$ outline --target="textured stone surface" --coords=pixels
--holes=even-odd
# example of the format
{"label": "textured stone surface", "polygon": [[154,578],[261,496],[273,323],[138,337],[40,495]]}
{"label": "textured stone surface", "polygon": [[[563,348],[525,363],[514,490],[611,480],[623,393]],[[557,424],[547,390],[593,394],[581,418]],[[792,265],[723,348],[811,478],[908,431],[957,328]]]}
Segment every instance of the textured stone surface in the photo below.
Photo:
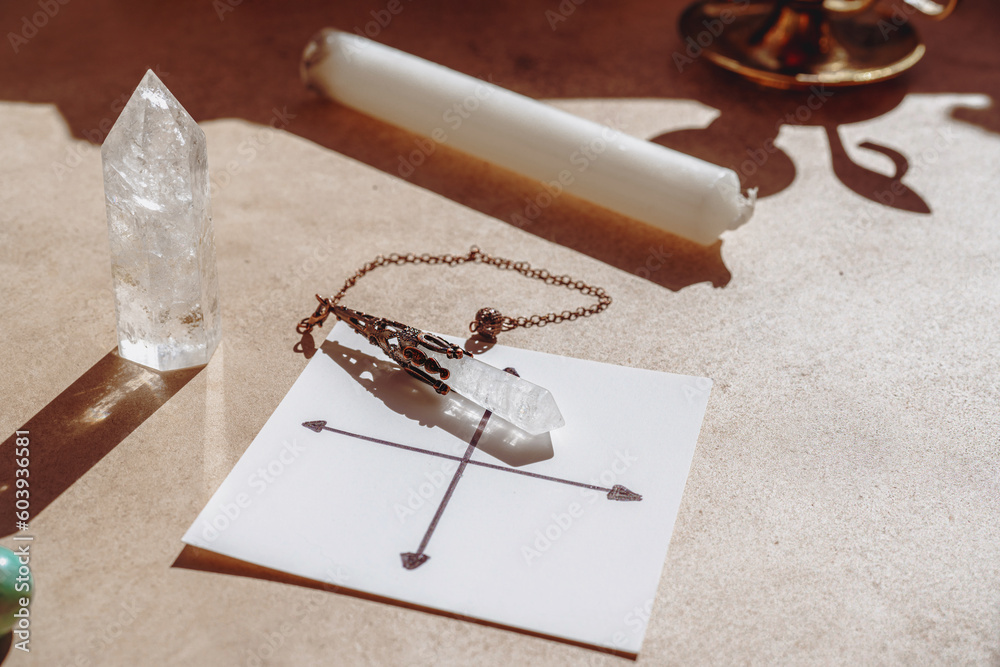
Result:
{"label": "textured stone surface", "polygon": [[[839,91],[808,124],[786,126],[757,176],[771,186],[752,221],[728,235],[721,249],[722,277],[675,291],[660,288],[706,275],[683,244],[638,226],[560,196],[523,232],[504,222],[540,194],[536,186],[439,146],[405,183],[399,177],[400,157],[419,156],[413,136],[309,97],[294,74],[303,45],[321,25],[365,28],[374,5],[353,0],[295,5],[242,2],[218,20],[210,2],[134,3],[70,1],[15,57],[8,43],[0,78],[0,256],[3,428],[8,434],[44,409],[67,415],[58,397],[109,353],[114,325],[97,148],[85,140],[141,77],[136,63],[153,64],[206,131],[213,170],[235,161],[240,170],[213,197],[226,341],[205,369],[80,478],[72,449],[31,475],[63,492],[43,511],[30,499],[39,558],[30,563],[45,590],[32,603],[32,652],[11,649],[3,667],[27,665],[300,665],[587,665],[591,667],[745,664],[1000,664],[1000,380],[1000,267],[999,108],[969,109],[968,92],[1000,100],[1000,13],[991,2],[966,2],[945,22],[914,20],[929,48],[924,60],[904,78],[865,90]],[[307,587],[302,582],[213,562],[196,571],[175,567],[183,534],[308,362],[293,351],[295,323],[313,310],[316,291],[335,289],[362,262],[381,252],[464,252],[472,244],[604,286],[616,301],[606,313],[571,323],[506,332],[502,344],[638,367],[712,377],[715,383],[657,596],[621,622],[623,634],[647,622],[646,643],[636,663],[552,641]],[[554,30],[544,14],[559,3],[409,3],[377,39],[648,138],[681,131],[694,145],[733,150],[735,167],[763,145],[759,133],[809,100],[789,94],[766,94],[713,70],[703,57],[678,73],[671,56],[686,49],[674,26],[687,1],[584,3]],[[427,329],[459,335],[485,302],[512,314],[542,313],[585,304],[549,286],[481,267],[395,267],[358,284],[351,303]],[[894,147],[910,161],[904,180],[934,211],[923,215],[891,208],[860,195],[887,189],[858,179],[894,171],[890,158],[856,146],[867,140]],[[70,426],[91,429],[126,418],[115,391],[141,397],[148,387],[116,382],[95,406]],[[511,543],[528,544],[569,506],[557,498],[547,507],[525,507],[525,529]],[[846,152],[866,168],[848,188],[837,178],[827,132],[837,124]],[[0,2],[5,34],[39,11],[38,0]],[[631,443],[615,441],[595,469],[614,475]],[[39,450],[60,448],[56,430],[31,434]],[[424,525],[437,506],[427,501],[404,527]],[[295,118],[273,135],[266,125],[285,107]],[[83,553],[101,553],[101,565],[80,576]],[[569,548],[578,529],[574,524],[551,549]],[[399,504],[420,486],[394,483]],[[56,321],[38,309],[72,303]],[[583,522],[599,519],[585,499]],[[13,484],[2,501],[13,508]]]}
{"label": "textured stone surface", "polygon": [[564,426],[565,421],[551,393],[546,389],[469,356],[458,359],[449,359],[443,354],[428,352],[441,366],[452,372],[446,382],[455,391],[484,407],[534,436]]}
{"label": "textured stone surface", "polygon": [[157,370],[170,370],[206,364],[220,341],[218,286],[211,215],[206,142],[204,132],[152,71],[148,71],[131,97],[102,146],[106,204],[117,316],[119,355]]}

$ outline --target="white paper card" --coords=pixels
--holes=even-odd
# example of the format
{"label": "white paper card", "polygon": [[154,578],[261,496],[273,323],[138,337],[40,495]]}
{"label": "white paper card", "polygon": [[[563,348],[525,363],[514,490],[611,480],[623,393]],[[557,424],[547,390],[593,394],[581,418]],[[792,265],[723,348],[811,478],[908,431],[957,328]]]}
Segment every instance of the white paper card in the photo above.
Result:
{"label": "white paper card", "polygon": [[453,393],[443,397],[406,374],[344,324],[339,323],[185,535],[183,542],[251,563],[351,589],[628,654],[640,649],[711,387],[711,380],[623,367],[498,346],[476,357],[499,368],[514,368],[524,378],[551,390],[568,424],[544,436],[512,441],[500,420],[490,417],[461,477],[452,483],[485,412]]}

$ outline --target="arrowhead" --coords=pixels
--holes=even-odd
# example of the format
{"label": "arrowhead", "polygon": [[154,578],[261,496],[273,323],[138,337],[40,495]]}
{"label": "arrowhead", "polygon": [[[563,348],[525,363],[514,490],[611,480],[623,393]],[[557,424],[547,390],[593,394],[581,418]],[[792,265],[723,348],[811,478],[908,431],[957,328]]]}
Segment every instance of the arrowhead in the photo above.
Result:
{"label": "arrowhead", "polygon": [[430,558],[426,554],[407,552],[401,554],[402,564],[405,569],[412,570],[417,568],[426,562]]}
{"label": "arrowhead", "polygon": [[301,425],[313,431],[318,433],[323,430],[327,423],[326,421],[309,421],[304,423]]}
{"label": "arrowhead", "polygon": [[642,496],[632,491],[621,485],[616,485],[608,492],[607,497],[609,500],[624,501],[642,501]]}

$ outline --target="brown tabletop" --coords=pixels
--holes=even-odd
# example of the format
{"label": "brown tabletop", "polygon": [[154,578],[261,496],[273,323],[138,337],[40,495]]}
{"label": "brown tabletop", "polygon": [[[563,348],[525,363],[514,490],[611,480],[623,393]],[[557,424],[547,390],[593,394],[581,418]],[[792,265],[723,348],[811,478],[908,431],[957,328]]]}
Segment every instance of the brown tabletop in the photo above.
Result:
{"label": "brown tabletop", "polygon": [[[699,60],[678,70],[672,55],[685,48],[674,27],[685,2],[568,0],[474,3],[403,0],[386,20],[386,2],[126,2],[9,0],[0,7],[0,329],[0,424],[5,435],[26,427],[31,439],[31,550],[38,595],[31,609],[31,653],[9,648],[10,665],[386,665],[627,664],[622,658],[523,634],[353,596],[186,548],[179,540],[301,371],[311,351],[293,330],[319,292],[331,293],[361,264],[380,252],[463,252],[473,245],[604,286],[616,301],[606,313],[585,320],[506,334],[508,345],[656,370],[711,377],[715,382],[639,664],[1000,663],[1000,327],[1000,141],[999,14],[988,0],[968,0],[944,23],[915,20],[929,47],[925,59],[901,79],[874,87],[828,94],[763,91]],[[296,64],[307,38],[324,25],[365,32],[386,43],[639,136],[732,167],[762,195],[752,221],[707,249],[564,195],[523,229],[511,224],[540,186],[442,146],[403,179],[398,166],[415,149],[414,136],[313,96],[300,85]],[[160,376],[118,359],[99,145],[146,69],[153,67],[208,134],[224,342],[205,368]],[[572,295],[482,268],[394,267],[359,283],[351,298],[367,310],[445,333],[460,334],[480,306],[527,313],[564,309]],[[7,547],[14,546],[13,443],[7,439],[1,457],[0,522]]]}

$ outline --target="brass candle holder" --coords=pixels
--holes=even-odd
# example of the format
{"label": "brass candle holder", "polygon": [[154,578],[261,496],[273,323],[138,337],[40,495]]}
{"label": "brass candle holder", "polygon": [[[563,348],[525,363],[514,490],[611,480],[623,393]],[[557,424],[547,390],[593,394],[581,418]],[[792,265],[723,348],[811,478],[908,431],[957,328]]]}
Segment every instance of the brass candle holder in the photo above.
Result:
{"label": "brass candle holder", "polygon": [[924,55],[925,47],[908,19],[917,13],[940,20],[952,13],[959,0],[894,0],[890,3],[870,0],[700,0],[687,8],[680,18],[679,25],[688,57],[704,54],[713,63],[765,86],[784,89],[803,89],[813,85],[848,86],[872,83],[896,76],[914,65]]}

